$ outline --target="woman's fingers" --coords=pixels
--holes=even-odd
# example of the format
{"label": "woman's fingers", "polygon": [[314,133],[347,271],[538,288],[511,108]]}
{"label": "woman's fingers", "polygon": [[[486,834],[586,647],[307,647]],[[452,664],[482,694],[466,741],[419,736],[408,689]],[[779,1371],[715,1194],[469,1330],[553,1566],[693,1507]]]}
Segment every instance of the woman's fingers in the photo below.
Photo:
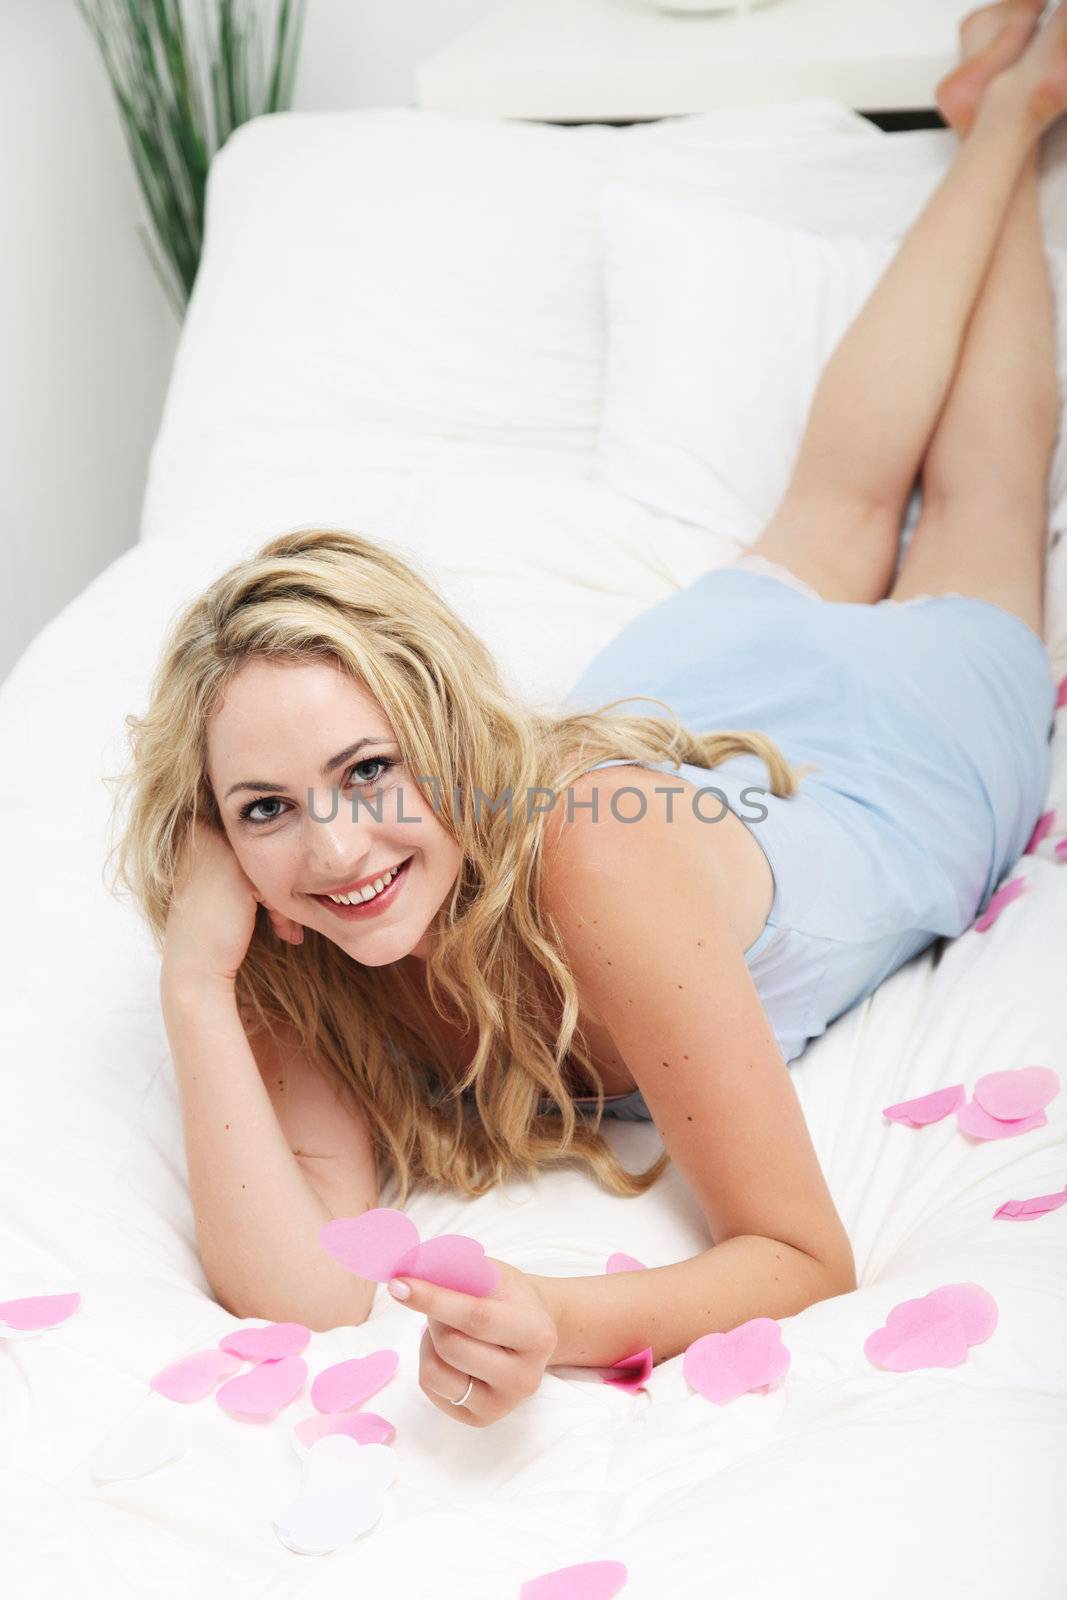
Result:
{"label": "woman's fingers", "polygon": [[[423,1378],[445,1398],[458,1398],[463,1392],[469,1376],[495,1387],[504,1383],[510,1370],[512,1353],[499,1346],[473,1339],[433,1319],[427,1319],[425,1344],[420,1349]],[[434,1375],[445,1380],[435,1383]]]}
{"label": "woman's fingers", "polygon": [[275,934],[282,940],[295,944],[301,943],[303,939],[303,929],[300,924],[276,911],[264,899],[259,899],[258,903],[267,911]]}

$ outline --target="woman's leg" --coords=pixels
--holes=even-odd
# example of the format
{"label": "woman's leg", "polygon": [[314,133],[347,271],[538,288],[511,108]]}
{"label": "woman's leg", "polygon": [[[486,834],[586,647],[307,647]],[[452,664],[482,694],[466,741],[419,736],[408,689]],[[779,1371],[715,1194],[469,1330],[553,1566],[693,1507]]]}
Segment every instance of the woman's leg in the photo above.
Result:
{"label": "woman's leg", "polygon": [[792,480],[778,511],[751,550],[790,568],[829,599],[873,601],[883,596],[893,575],[903,509],[954,378],[968,324],[1001,233],[1019,177],[1044,131],[1067,104],[1067,5],[1060,4],[1025,46],[1016,63],[998,74],[982,98],[970,132],[873,293],[833,353],[817,389]]}
{"label": "woman's leg", "polygon": [[1042,635],[1048,476],[1058,426],[1059,404],[1054,306],[1042,235],[1035,151],[1026,159],[988,278],[969,329],[959,370],[922,470],[923,510],[890,596],[895,599],[953,591],[992,601],[1009,609]]}

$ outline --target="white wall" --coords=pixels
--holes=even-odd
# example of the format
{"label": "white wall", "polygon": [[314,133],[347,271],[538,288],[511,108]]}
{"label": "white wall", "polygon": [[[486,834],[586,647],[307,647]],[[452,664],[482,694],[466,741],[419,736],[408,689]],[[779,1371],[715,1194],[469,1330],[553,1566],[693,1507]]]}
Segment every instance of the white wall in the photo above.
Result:
{"label": "white wall", "polygon": [[[179,328],[136,230],[145,221],[141,197],[102,59],[73,0],[0,0],[0,228],[0,482],[4,488],[0,528],[7,582],[0,584],[0,679],[5,677],[31,638],[99,572],[136,541],[149,454],[158,427]],[[300,110],[414,103],[414,66],[490,10],[493,0],[308,0],[293,106]]]}
{"label": "white wall", "polygon": [[0,675],[6,674],[32,635],[96,574],[135,540],[147,462],[176,338],[176,323],[135,232],[140,207],[127,151],[91,36],[71,0],[0,0],[0,146],[3,150],[0,268],[0,472],[5,583],[0,586]]}
{"label": "white wall", "polygon": [[321,109],[351,106],[413,105],[415,101],[415,67],[498,6],[502,0],[307,0],[304,42],[294,93],[294,109]]}

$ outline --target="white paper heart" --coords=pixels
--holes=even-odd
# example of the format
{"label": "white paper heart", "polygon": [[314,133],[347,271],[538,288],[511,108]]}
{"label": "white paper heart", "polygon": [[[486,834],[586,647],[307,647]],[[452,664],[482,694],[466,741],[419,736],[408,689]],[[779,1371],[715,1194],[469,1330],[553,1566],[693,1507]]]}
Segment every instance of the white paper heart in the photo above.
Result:
{"label": "white paper heart", "polygon": [[356,1495],[346,1489],[295,1499],[274,1518],[272,1525],[280,1541],[297,1554],[324,1555],[340,1548],[372,1527],[381,1517],[385,1503],[384,1491],[376,1490]]}
{"label": "white paper heart", "polygon": [[391,1486],[397,1474],[397,1460],[395,1450],[380,1444],[362,1445],[348,1435],[334,1434],[325,1436],[309,1448],[304,1459],[301,1486],[302,1498],[335,1491],[350,1491],[354,1494],[370,1490],[383,1492]]}

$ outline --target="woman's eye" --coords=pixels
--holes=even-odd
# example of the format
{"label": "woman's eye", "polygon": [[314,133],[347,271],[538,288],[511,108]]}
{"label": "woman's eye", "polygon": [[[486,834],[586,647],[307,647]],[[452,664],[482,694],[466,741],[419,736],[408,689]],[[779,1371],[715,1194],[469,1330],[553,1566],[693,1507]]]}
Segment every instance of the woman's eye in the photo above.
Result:
{"label": "woman's eye", "polygon": [[[384,772],[392,768],[396,763],[386,758],[366,758],[349,769],[350,774],[356,772],[360,767],[375,766],[383,769],[379,776],[384,776]],[[372,785],[375,779],[365,780],[361,786],[366,787]]]}
{"label": "woman's eye", "polygon": [[250,802],[240,810],[239,817],[244,822],[248,822],[254,825],[259,825],[276,820],[277,814],[267,817],[257,816],[253,814],[265,805],[280,805],[280,801],[273,797],[269,797],[256,801]]}
{"label": "woman's eye", "polygon": [[[266,797],[247,803],[239,813],[241,820],[254,826],[261,825],[277,820],[279,813],[276,812],[269,816],[258,816],[254,814],[262,807],[269,805],[282,805],[281,801],[275,797]],[[376,778],[361,780],[357,786],[364,788],[371,787],[389,770],[395,766],[396,762],[388,758],[367,758],[351,766],[345,774],[346,778],[350,777],[362,768],[377,767],[382,769]]]}

